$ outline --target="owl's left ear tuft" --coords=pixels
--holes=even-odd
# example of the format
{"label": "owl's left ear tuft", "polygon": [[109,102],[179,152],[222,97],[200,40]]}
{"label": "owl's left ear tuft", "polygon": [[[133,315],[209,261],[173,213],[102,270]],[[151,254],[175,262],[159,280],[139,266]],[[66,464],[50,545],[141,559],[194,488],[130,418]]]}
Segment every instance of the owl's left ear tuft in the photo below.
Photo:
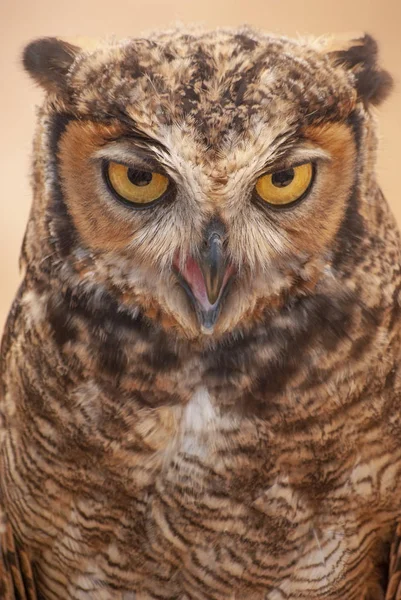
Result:
{"label": "owl's left ear tuft", "polygon": [[22,62],[25,69],[33,78],[34,80],[49,92],[63,93],[66,89],[67,85],[66,78],[68,72],[77,55],[81,50],[80,48],[57,38],[48,37],[35,40],[26,46],[23,52]]}
{"label": "owl's left ear tuft", "polygon": [[366,106],[370,104],[377,105],[381,104],[387,97],[391,91],[393,84],[392,76],[378,65],[378,46],[376,40],[371,36],[366,33],[363,37],[350,41],[347,46],[329,53],[329,54],[335,65],[340,65],[351,71],[355,77],[357,94]]}

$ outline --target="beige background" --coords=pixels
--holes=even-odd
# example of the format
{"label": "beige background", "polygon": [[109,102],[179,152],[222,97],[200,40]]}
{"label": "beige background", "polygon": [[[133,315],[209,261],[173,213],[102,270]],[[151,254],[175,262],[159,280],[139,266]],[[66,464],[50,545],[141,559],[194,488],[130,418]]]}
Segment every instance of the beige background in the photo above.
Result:
{"label": "beige background", "polygon": [[401,0],[236,0],[201,0],[197,2],[185,0],[0,0],[0,73],[1,77],[0,110],[0,167],[1,171],[0,232],[0,331],[18,284],[18,255],[30,204],[29,180],[31,143],[34,126],[34,106],[40,101],[41,93],[23,72],[19,60],[23,45],[33,38],[47,35],[68,36],[84,35],[97,37],[112,34],[120,36],[134,36],[150,29],[166,26],[178,21],[186,23],[199,22],[211,26],[250,24],[265,30],[288,35],[337,33],[367,31],[378,39],[381,49],[382,64],[392,72],[397,85],[392,97],[379,111],[381,130],[381,144],[379,158],[379,180],[401,224],[401,162],[400,158],[401,128]]}

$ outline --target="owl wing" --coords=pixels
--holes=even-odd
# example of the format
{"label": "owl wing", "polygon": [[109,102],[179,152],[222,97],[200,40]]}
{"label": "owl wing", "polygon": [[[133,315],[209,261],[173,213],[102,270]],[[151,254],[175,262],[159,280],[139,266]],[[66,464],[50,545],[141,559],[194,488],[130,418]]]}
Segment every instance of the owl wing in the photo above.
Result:
{"label": "owl wing", "polygon": [[0,600],[38,600],[31,562],[26,551],[19,545],[11,529],[10,525],[6,522],[3,530],[0,536]]}
{"label": "owl wing", "polygon": [[401,522],[399,522],[396,529],[390,552],[389,574],[388,585],[385,600],[401,600]]}
{"label": "owl wing", "polygon": [[[10,525],[7,520],[0,501],[0,600],[38,600],[31,562],[27,553],[16,540]],[[12,333],[21,297],[25,288],[23,283],[19,289],[17,296],[12,306],[3,334],[1,350],[1,356],[5,356],[9,346],[12,341]],[[0,386],[0,402],[1,400],[1,384]]]}

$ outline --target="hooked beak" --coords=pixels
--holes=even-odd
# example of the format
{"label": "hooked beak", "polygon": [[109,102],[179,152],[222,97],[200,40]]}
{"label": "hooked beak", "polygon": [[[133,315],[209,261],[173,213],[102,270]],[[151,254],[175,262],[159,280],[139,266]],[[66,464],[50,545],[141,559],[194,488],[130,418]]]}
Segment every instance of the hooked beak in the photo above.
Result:
{"label": "hooked beak", "polygon": [[220,314],[222,305],[228,290],[228,284],[235,269],[226,260],[224,244],[225,228],[222,222],[217,219],[213,219],[206,228],[203,247],[198,261],[191,256],[187,257],[182,268],[178,270],[180,281],[195,309],[203,333],[211,334]]}

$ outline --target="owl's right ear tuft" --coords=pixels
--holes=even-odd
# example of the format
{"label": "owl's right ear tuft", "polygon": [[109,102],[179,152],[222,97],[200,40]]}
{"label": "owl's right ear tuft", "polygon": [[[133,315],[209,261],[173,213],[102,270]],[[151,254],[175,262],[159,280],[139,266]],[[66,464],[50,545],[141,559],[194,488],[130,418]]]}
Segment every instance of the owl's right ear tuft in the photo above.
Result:
{"label": "owl's right ear tuft", "polygon": [[62,93],[66,90],[67,85],[66,78],[68,72],[77,55],[81,50],[80,48],[57,38],[48,37],[35,40],[26,46],[23,52],[22,62],[25,69],[32,77],[35,81],[49,92]]}

